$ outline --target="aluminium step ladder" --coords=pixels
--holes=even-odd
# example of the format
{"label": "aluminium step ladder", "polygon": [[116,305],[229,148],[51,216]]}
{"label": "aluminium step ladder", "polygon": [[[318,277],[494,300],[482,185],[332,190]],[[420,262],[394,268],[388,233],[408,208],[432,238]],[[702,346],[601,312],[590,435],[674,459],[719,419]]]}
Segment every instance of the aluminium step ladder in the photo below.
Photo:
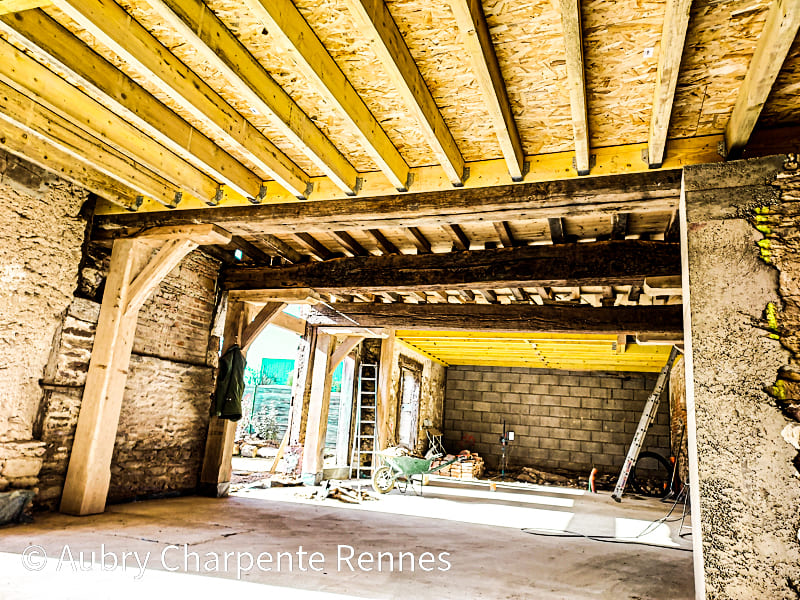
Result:
{"label": "aluminium step ladder", "polygon": [[364,475],[371,479],[374,463],[374,455],[377,444],[377,405],[378,383],[378,365],[362,363],[359,368],[354,434],[350,468],[350,478],[361,479]]}
{"label": "aluminium step ladder", "polygon": [[679,350],[673,345],[667,361],[659,375],[654,389],[647,401],[619,476],[612,497],[616,502],[620,502],[631,471],[638,458],[646,434],[656,416],[660,401],[661,395],[667,382],[672,365],[678,354]]}

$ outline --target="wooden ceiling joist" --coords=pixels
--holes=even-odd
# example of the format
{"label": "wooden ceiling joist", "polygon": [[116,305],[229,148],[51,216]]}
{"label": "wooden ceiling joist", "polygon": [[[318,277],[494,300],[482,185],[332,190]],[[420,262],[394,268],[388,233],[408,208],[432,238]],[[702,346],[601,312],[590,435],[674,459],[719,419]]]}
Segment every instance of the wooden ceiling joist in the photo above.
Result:
{"label": "wooden ceiling joist", "polygon": [[349,195],[356,195],[359,186],[358,173],[337,148],[270,75],[260,63],[202,0],[145,0],[151,9],[185,37],[196,51],[210,64],[223,74],[232,87],[260,113],[271,117],[277,127],[300,149],[342,190]]}
{"label": "wooden ceiling joist", "polygon": [[371,229],[366,232],[373,238],[383,254],[400,254],[400,250],[378,229]]}
{"label": "wooden ceiling joist", "polygon": [[329,233],[336,239],[339,244],[341,244],[348,253],[355,257],[364,257],[370,254],[365,248],[346,231],[333,231]]}
{"label": "wooden ceiling joist", "polygon": [[4,40],[0,40],[0,80],[57,113],[69,117],[72,123],[111,146],[121,150],[141,164],[174,184],[176,188],[186,190],[202,198],[214,199],[219,189],[217,182],[186,161],[143,134],[136,128],[91,97],[73,86]]}
{"label": "wooden ceiling joist", "polygon": [[648,164],[653,168],[661,167],[663,161],[675,93],[689,20],[692,0],[668,0],[665,9],[665,16],[660,43],[660,51],[648,140]]}
{"label": "wooden ceiling joist", "polygon": [[409,167],[357,92],[297,9],[291,0],[245,0],[244,4],[263,25],[270,34],[279,37],[301,71],[316,84],[316,90],[347,119],[350,126],[358,136],[363,147],[398,191],[407,191],[409,184]]}
{"label": "wooden ceiling joist", "polygon": [[[125,60],[131,67],[147,75],[150,81],[173,100],[238,150],[246,160],[277,181],[296,197],[305,197],[309,192],[309,178],[294,163],[212,89],[196,74],[159,43],[157,39],[133,19],[117,4],[100,0],[55,0],[56,6],[103,44]],[[212,52],[215,64],[221,60]],[[206,46],[196,48],[200,53]],[[204,200],[209,200],[207,196],[199,196]]]}
{"label": "wooden ceiling joist", "polygon": [[612,226],[611,239],[618,240],[625,239],[628,231],[628,223],[629,213],[618,213],[612,216]]}
{"label": "wooden ceiling joist", "polygon": [[103,197],[129,211],[138,210],[142,200],[138,192],[120,181],[89,164],[84,156],[78,161],[74,155],[63,150],[47,140],[32,134],[30,130],[20,128],[6,121],[0,124],[0,158],[5,158],[5,152],[24,161],[28,161],[90,191],[99,196]]}
{"label": "wooden ceiling joist", "polygon": [[272,290],[306,288],[333,294],[387,291],[399,292],[460,290],[563,286],[642,285],[645,278],[680,275],[679,244],[637,240],[568,244],[524,246],[509,249],[479,250],[459,253],[378,256],[366,256],[326,262],[310,262],[283,268],[261,267],[236,267],[227,269],[223,277],[223,285],[230,290]]}
{"label": "wooden ceiling joist", "polygon": [[449,5],[455,17],[467,55],[479,86],[512,180],[518,181],[522,179],[524,168],[524,154],[519,134],[509,101],[507,92],[489,29],[480,0],[449,0]]}
{"label": "wooden ceiling joist", "polygon": [[580,0],[559,0],[566,53],[566,63],[575,150],[575,169],[579,175],[588,175],[591,170],[589,128],[588,124],[585,81],[583,51],[583,40],[581,20]]}
{"label": "wooden ceiling joist", "polygon": [[461,251],[468,251],[470,248],[470,242],[469,238],[458,224],[446,224],[442,226],[444,230],[451,238],[455,249]]}
{"label": "wooden ceiling joist", "polygon": [[109,235],[116,236],[148,226],[212,221],[231,228],[237,223],[251,230],[274,234],[293,232],[327,232],[346,229],[371,229],[413,226],[417,227],[529,219],[542,219],[591,214],[611,215],[620,212],[647,210],[668,212],[677,208],[680,192],[681,170],[663,170],[642,173],[479,188],[466,188],[441,192],[408,193],[402,195],[334,200],[323,202],[297,202],[243,207],[239,206],[221,207],[210,210],[184,210],[167,213],[142,213],[133,218],[127,214],[97,215],[95,221],[99,229],[109,228]]}
{"label": "wooden ceiling joist", "polygon": [[361,327],[385,327],[394,329],[460,331],[545,332],[619,333],[645,334],[681,333],[683,329],[682,306],[616,307],[598,308],[586,305],[542,306],[531,304],[502,305],[498,304],[411,304],[407,303],[377,304],[353,303],[336,305],[335,310],[320,304],[312,307],[308,322],[324,325],[354,325],[353,321]]}
{"label": "wooden ceiling joist", "polygon": [[319,260],[324,261],[333,258],[333,253],[318,240],[308,233],[302,232],[294,234],[295,239],[313,256]]}
{"label": "wooden ceiling joist", "polygon": [[416,247],[418,254],[432,254],[432,247],[430,242],[420,230],[418,227],[409,227],[408,230],[412,241]]}
{"label": "wooden ceiling joist", "polygon": [[361,31],[368,39],[373,50],[383,65],[388,77],[418,121],[430,146],[451,183],[456,186],[461,186],[465,177],[465,165],[463,157],[432,96],[399,30],[383,0],[346,0],[342,3],[349,9]]}
{"label": "wooden ceiling joist", "polygon": [[503,221],[492,223],[503,247],[506,248],[511,248],[520,244],[515,239],[508,222]]}
{"label": "wooden ceiling joist", "polygon": [[0,0],[0,15],[16,13],[38,8],[52,4],[51,0]]}
{"label": "wooden ceiling joist", "polygon": [[551,242],[554,244],[562,244],[566,242],[562,218],[558,217],[548,217],[548,224],[550,232]]}
{"label": "wooden ceiling joist", "polygon": [[729,157],[737,157],[748,142],[764,106],[800,28],[800,3],[795,0],[772,0],[772,4],[754,54],[751,60],[744,80],[741,85],[731,116],[725,130],[726,151]]}
{"label": "wooden ceiling joist", "polygon": [[80,40],[42,11],[35,10],[4,17],[0,23],[0,29],[20,43],[45,65],[53,65],[79,82],[107,107],[124,116],[145,133],[246,198],[255,198],[259,195],[262,183],[261,179],[150,94],[133,80],[87,46]]}
{"label": "wooden ceiling joist", "polygon": [[[89,135],[71,122],[0,81],[0,134],[5,138],[16,139],[16,143],[8,141],[17,148],[16,154],[26,148],[31,151],[31,159],[38,164],[40,160],[47,169],[47,152],[56,149],[70,157],[69,161],[80,161],[89,165],[92,169],[125,185],[131,191],[127,197],[110,197],[129,209],[135,208],[142,202],[136,200],[137,196],[148,197],[172,207],[180,195],[179,188],[147,169],[113,147]],[[106,196],[108,191],[91,187],[99,195]]]}

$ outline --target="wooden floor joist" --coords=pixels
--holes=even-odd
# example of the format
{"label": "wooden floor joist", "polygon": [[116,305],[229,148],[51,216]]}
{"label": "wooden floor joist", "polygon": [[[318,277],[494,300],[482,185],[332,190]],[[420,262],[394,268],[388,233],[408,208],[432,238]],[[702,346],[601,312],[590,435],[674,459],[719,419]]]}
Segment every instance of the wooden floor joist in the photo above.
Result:
{"label": "wooden floor joist", "polygon": [[461,153],[434,100],[399,30],[383,0],[345,0],[345,4],[363,33],[368,37],[371,47],[383,65],[387,75],[408,107],[416,116],[430,146],[452,184],[458,186],[463,184],[465,163]]}
{"label": "wooden floor joist", "polygon": [[283,290],[311,288],[321,293],[348,294],[388,291],[402,292],[566,286],[642,285],[646,277],[672,276],[681,274],[679,244],[637,240],[525,246],[514,248],[451,253],[357,257],[326,262],[311,262],[279,268],[269,267],[231,267],[226,270],[223,277],[224,288],[234,290]]}
{"label": "wooden floor joist", "polygon": [[308,192],[309,181],[307,176],[261,133],[237,112],[199,77],[159,43],[157,39],[133,19],[117,3],[100,0],[55,0],[55,5],[83,28],[126,61],[131,67],[148,76],[149,80],[163,92],[233,146],[265,174],[275,178],[295,197],[305,197]]}
{"label": "wooden floor joist", "polygon": [[329,326],[354,326],[353,322],[362,327],[380,327],[392,329],[462,331],[545,332],[615,333],[644,334],[679,333],[683,331],[682,306],[616,307],[595,307],[587,305],[541,306],[534,304],[492,305],[476,304],[419,304],[397,303],[393,304],[337,303],[334,310],[323,305],[312,307],[308,322]]}
{"label": "wooden floor joist", "polygon": [[262,184],[261,179],[154,97],[131,78],[127,76],[42,11],[28,11],[1,19],[0,29],[20,43],[45,65],[53,65],[77,81],[97,99],[130,121],[141,130],[242,196],[252,198],[258,197]]}
{"label": "wooden floor joist", "polygon": [[566,53],[567,76],[569,91],[572,120],[573,134],[575,145],[575,169],[579,175],[588,175],[592,167],[590,160],[590,142],[587,112],[583,51],[583,41],[580,0],[559,0]]}

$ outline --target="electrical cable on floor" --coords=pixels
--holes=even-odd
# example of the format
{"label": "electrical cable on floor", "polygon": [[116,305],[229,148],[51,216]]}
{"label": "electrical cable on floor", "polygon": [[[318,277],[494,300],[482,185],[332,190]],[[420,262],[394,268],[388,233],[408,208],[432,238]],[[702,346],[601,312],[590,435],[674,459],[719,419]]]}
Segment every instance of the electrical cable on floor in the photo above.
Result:
{"label": "electrical cable on floor", "polygon": [[[678,494],[669,510],[665,516],[648,524],[643,531],[633,538],[619,538],[615,536],[595,535],[584,534],[568,530],[563,531],[526,528],[521,529],[525,533],[547,537],[578,538],[582,537],[594,541],[656,547],[658,548],[675,550],[687,552],[693,552],[694,549],[666,546],[644,542],[636,541],[637,539],[652,532],[660,525],[669,522],[683,521],[686,516],[686,502],[684,502],[684,511],[682,517],[670,520],[669,518],[674,511],[677,505],[686,495],[686,486]],[[691,535],[691,532],[684,534],[679,534],[679,537],[683,538],[687,535]]]}

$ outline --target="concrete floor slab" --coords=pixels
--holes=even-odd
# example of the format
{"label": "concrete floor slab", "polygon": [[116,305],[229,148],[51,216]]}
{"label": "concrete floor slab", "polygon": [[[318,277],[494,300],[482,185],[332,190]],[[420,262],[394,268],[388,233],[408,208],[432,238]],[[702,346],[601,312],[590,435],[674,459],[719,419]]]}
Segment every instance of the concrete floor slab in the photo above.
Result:
{"label": "concrete floor slab", "polygon": [[[361,505],[308,499],[308,488],[253,489],[223,500],[188,497],[111,506],[107,513],[86,518],[44,513],[32,524],[0,530],[0,596],[3,600],[125,598],[238,598],[244,596],[333,600],[340,598],[536,599],[693,599],[692,558],[688,542],[678,536],[679,521],[650,525],[665,515],[671,505],[649,500],[627,499],[619,506],[606,494],[589,495],[578,490],[533,486],[522,489],[504,486],[491,493],[487,486],[434,482],[421,497],[395,492]],[[565,530],[651,544],[605,543],[581,537],[549,537]],[[530,535],[525,527],[547,535]]]}

